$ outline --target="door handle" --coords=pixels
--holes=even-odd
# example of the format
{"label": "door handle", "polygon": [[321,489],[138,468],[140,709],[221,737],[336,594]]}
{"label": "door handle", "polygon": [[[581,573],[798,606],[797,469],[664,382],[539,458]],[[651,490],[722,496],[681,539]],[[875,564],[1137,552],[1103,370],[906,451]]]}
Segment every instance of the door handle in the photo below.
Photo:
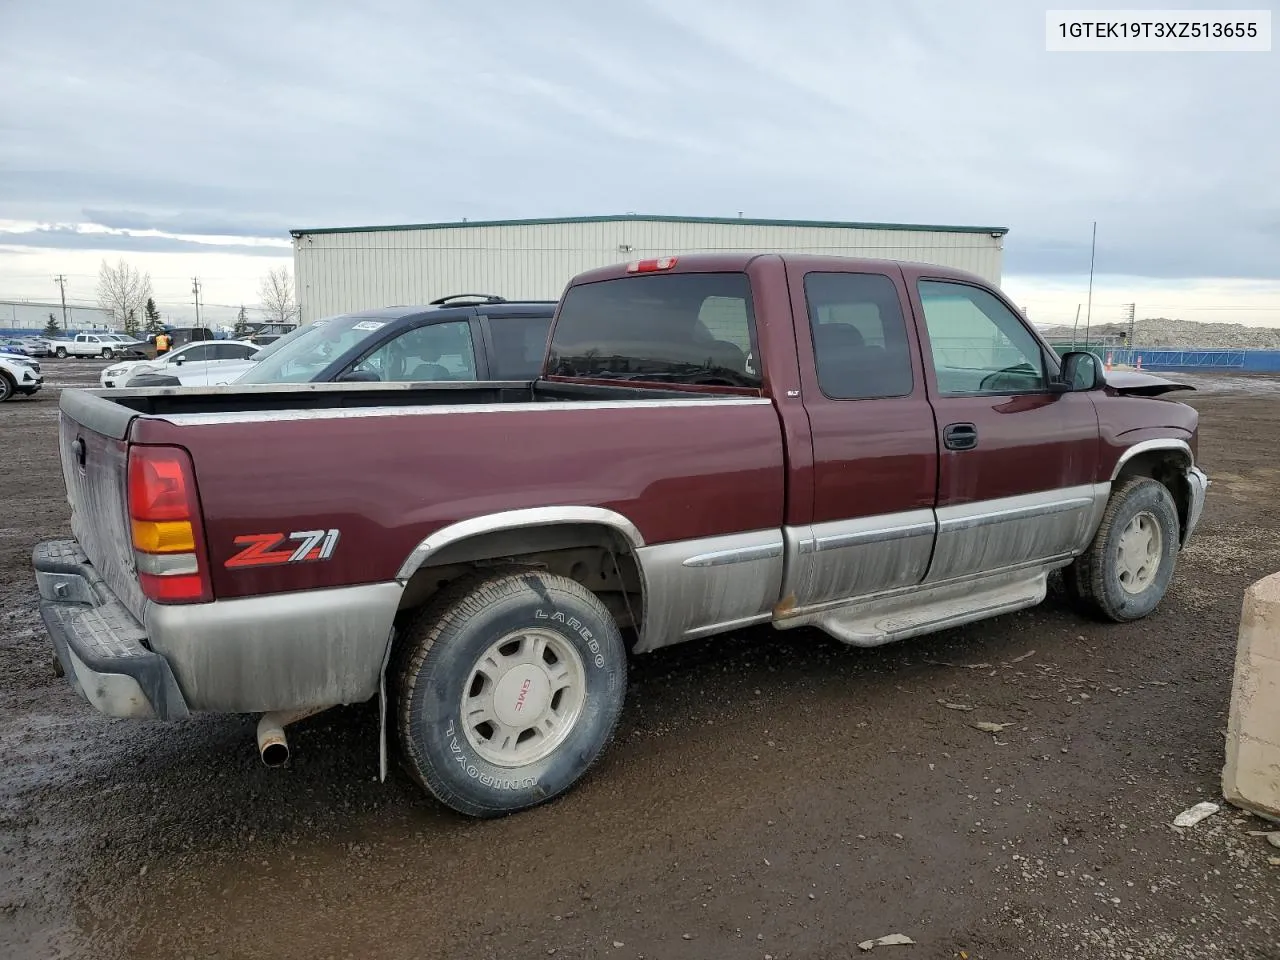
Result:
{"label": "door handle", "polygon": [[950,450],[967,450],[975,448],[978,442],[978,435],[976,427],[973,423],[954,423],[946,426],[943,431],[943,438],[944,446]]}

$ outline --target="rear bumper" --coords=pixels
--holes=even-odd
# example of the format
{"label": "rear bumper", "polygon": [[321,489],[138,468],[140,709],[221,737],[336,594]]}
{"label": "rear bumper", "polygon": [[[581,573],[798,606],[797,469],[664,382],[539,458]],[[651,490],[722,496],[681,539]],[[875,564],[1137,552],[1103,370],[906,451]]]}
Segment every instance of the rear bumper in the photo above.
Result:
{"label": "rear bumper", "polygon": [[40,611],[61,664],[74,689],[99,711],[109,716],[171,720],[186,717],[190,712],[167,660],[146,647],[144,629],[105,585],[73,539],[41,543],[33,550],[33,563],[40,594]]}

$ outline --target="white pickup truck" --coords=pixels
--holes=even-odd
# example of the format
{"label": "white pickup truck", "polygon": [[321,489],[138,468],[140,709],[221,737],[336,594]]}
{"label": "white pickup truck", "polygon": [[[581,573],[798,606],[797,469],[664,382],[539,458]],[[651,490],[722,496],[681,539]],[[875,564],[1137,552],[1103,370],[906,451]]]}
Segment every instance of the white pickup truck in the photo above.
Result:
{"label": "white pickup truck", "polygon": [[146,349],[143,343],[118,334],[102,333],[79,333],[73,338],[61,338],[50,341],[49,350],[55,357],[64,358],[68,356],[85,357],[100,357],[104,359],[112,359],[116,357],[146,357]]}

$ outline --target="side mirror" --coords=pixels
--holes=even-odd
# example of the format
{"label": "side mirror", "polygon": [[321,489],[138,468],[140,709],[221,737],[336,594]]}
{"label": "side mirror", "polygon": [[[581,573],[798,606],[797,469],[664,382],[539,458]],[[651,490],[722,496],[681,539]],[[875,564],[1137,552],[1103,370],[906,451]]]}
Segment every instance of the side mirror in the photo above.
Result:
{"label": "side mirror", "polygon": [[180,366],[185,362],[185,358],[180,355],[173,360],[174,364]]}
{"label": "side mirror", "polygon": [[351,370],[338,377],[338,382],[379,382],[382,380],[376,372],[369,370]]}
{"label": "side mirror", "polygon": [[1100,389],[1106,384],[1101,361],[1095,353],[1084,351],[1072,351],[1063,355],[1061,362],[1061,374],[1056,386],[1063,392],[1091,391]]}

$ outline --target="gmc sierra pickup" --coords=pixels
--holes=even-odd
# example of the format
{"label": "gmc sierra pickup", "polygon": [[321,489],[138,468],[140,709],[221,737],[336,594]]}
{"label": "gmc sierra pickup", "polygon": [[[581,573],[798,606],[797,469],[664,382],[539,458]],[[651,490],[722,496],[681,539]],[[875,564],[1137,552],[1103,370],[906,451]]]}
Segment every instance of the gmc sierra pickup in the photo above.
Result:
{"label": "gmc sierra pickup", "polygon": [[1055,355],[999,290],[962,271],[920,264],[771,254],[719,254],[655,259],[593,271],[571,280],[555,314],[542,376],[532,382],[298,384],[61,394],[60,446],[75,539],[43,543],[33,553],[43,615],[64,671],[88,702],[109,715],[179,719],[193,711],[260,712],[259,747],[268,764],[287,760],[286,723],[334,705],[380,698],[386,774],[386,720],[394,722],[405,768],[432,796],[475,817],[506,814],[557,796],[579,780],[609,742],[624,701],[628,655],[756,624],[814,626],[853,646],[873,646],[1031,606],[1044,598],[1048,573],[1062,568],[1068,588],[1093,613],[1122,623],[1151,613],[1168,589],[1177,555],[1201,516],[1207,479],[1196,466],[1197,412],[1162,395],[1180,386],[1152,376],[1105,374],[1095,354]]}

